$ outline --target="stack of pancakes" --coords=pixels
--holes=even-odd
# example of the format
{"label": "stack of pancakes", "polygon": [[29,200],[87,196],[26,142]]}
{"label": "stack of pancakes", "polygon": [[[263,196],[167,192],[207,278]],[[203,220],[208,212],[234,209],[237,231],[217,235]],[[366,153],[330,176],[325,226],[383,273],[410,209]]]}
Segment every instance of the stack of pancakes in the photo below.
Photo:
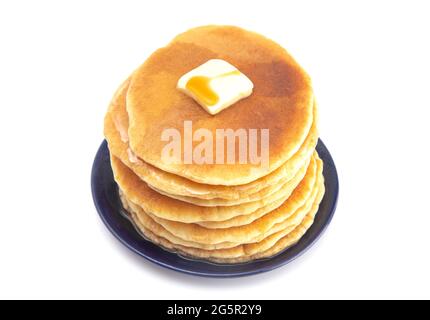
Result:
{"label": "stack of pancakes", "polygon": [[[177,36],[171,43],[155,52],[120,86],[111,103],[105,119],[105,135],[109,145],[112,167],[124,207],[137,228],[145,238],[167,249],[191,257],[222,263],[237,263],[270,257],[295,244],[311,226],[324,194],[323,164],[315,150],[318,139],[317,112],[309,77],[284,49],[272,41],[262,36],[236,27],[218,26],[207,26],[193,29]],[[204,128],[214,133],[216,129],[270,129],[269,167],[252,164],[185,164],[183,160],[174,163],[163,161],[162,151],[167,142],[161,140],[162,131],[171,127],[183,133],[184,121],[192,121],[194,130]],[[210,115],[191,98],[175,88],[178,79],[192,69],[213,58],[222,59],[234,65],[254,82],[254,90],[251,96],[238,102],[216,115]]]}

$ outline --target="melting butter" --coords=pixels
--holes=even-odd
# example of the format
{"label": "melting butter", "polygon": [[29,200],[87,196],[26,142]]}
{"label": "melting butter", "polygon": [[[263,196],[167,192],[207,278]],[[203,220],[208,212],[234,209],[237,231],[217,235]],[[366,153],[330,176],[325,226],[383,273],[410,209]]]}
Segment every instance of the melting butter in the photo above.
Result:
{"label": "melting butter", "polygon": [[217,79],[222,77],[233,76],[235,75],[239,77],[241,73],[237,70],[234,70],[214,77],[200,76],[195,76],[189,79],[186,85],[186,89],[193,93],[196,97],[204,103],[209,106],[213,106],[219,102],[219,97],[217,93],[213,90],[210,84],[213,79]]}
{"label": "melting butter", "polygon": [[177,85],[178,89],[182,91],[194,99],[209,113],[213,115],[218,113],[242,99],[249,96],[252,92],[253,88],[253,83],[242,73],[235,67],[224,60],[216,59],[212,59],[192,70],[180,78]]}

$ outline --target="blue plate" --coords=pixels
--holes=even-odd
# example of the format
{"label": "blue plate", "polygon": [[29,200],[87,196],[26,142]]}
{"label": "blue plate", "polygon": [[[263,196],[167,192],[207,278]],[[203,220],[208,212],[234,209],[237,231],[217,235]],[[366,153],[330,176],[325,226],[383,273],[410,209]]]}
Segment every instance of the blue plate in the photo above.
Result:
{"label": "blue plate", "polygon": [[231,265],[216,264],[198,260],[193,260],[165,250],[144,239],[134,227],[132,223],[123,214],[123,210],[118,193],[118,188],[113,178],[109,157],[109,153],[106,141],[102,143],[96,155],[92,170],[91,182],[93,199],[99,215],[107,227],[118,240],[135,253],[163,267],[193,275],[211,277],[235,277],[251,275],[269,271],[282,266],[290,262],[301,255],[315,243],[329,224],[334,214],[337,202],[339,186],[337,172],[332,158],[324,143],[320,140],[316,149],[324,163],[324,173],[326,191],[313,225],[297,244],[270,258],[241,264]]}

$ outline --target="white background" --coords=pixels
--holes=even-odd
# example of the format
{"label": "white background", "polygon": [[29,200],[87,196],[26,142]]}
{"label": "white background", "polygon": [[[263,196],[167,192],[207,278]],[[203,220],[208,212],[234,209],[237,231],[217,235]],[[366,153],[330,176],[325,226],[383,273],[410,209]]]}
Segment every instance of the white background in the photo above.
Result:
{"label": "white background", "polygon": [[[0,174],[0,298],[197,298],[210,299],[229,298],[276,299],[299,298],[430,298],[430,211],[429,207],[430,69],[430,11],[425,1],[317,1],[313,2],[261,1],[74,1],[1,1],[0,6],[0,124],[1,143]],[[263,275],[231,280],[206,279],[188,276],[162,269],[130,253],[117,242],[100,221],[92,202],[90,187],[90,171],[94,155],[103,138],[102,123],[107,105],[115,89],[152,51],[165,44],[174,36],[190,27],[213,23],[238,25],[261,33],[274,39],[288,49],[312,76],[321,112],[321,135],[335,158],[340,177],[341,191],[336,215],[326,234],[305,256],[285,267]]]}

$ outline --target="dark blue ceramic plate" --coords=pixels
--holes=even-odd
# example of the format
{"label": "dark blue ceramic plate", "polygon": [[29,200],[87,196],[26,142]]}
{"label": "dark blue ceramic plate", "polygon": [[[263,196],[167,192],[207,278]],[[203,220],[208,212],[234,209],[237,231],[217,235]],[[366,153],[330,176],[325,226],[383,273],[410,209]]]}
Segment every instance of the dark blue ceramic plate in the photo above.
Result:
{"label": "dark blue ceramic plate", "polygon": [[118,188],[114,180],[110,164],[108,148],[106,141],[102,143],[96,155],[92,170],[91,183],[94,202],[101,219],[116,238],[128,248],[137,254],[163,267],[188,274],[211,277],[235,277],[251,275],[269,271],[287,264],[305,252],[319,238],[330,222],[334,214],[336,207],[339,187],[337,174],[334,162],[329,152],[320,139],[317,150],[324,163],[324,173],[326,191],[314,223],[297,244],[285,250],[272,258],[236,265],[226,265],[209,263],[202,261],[189,259],[163,249],[144,239],[136,230],[132,224],[124,215],[118,192]]}

